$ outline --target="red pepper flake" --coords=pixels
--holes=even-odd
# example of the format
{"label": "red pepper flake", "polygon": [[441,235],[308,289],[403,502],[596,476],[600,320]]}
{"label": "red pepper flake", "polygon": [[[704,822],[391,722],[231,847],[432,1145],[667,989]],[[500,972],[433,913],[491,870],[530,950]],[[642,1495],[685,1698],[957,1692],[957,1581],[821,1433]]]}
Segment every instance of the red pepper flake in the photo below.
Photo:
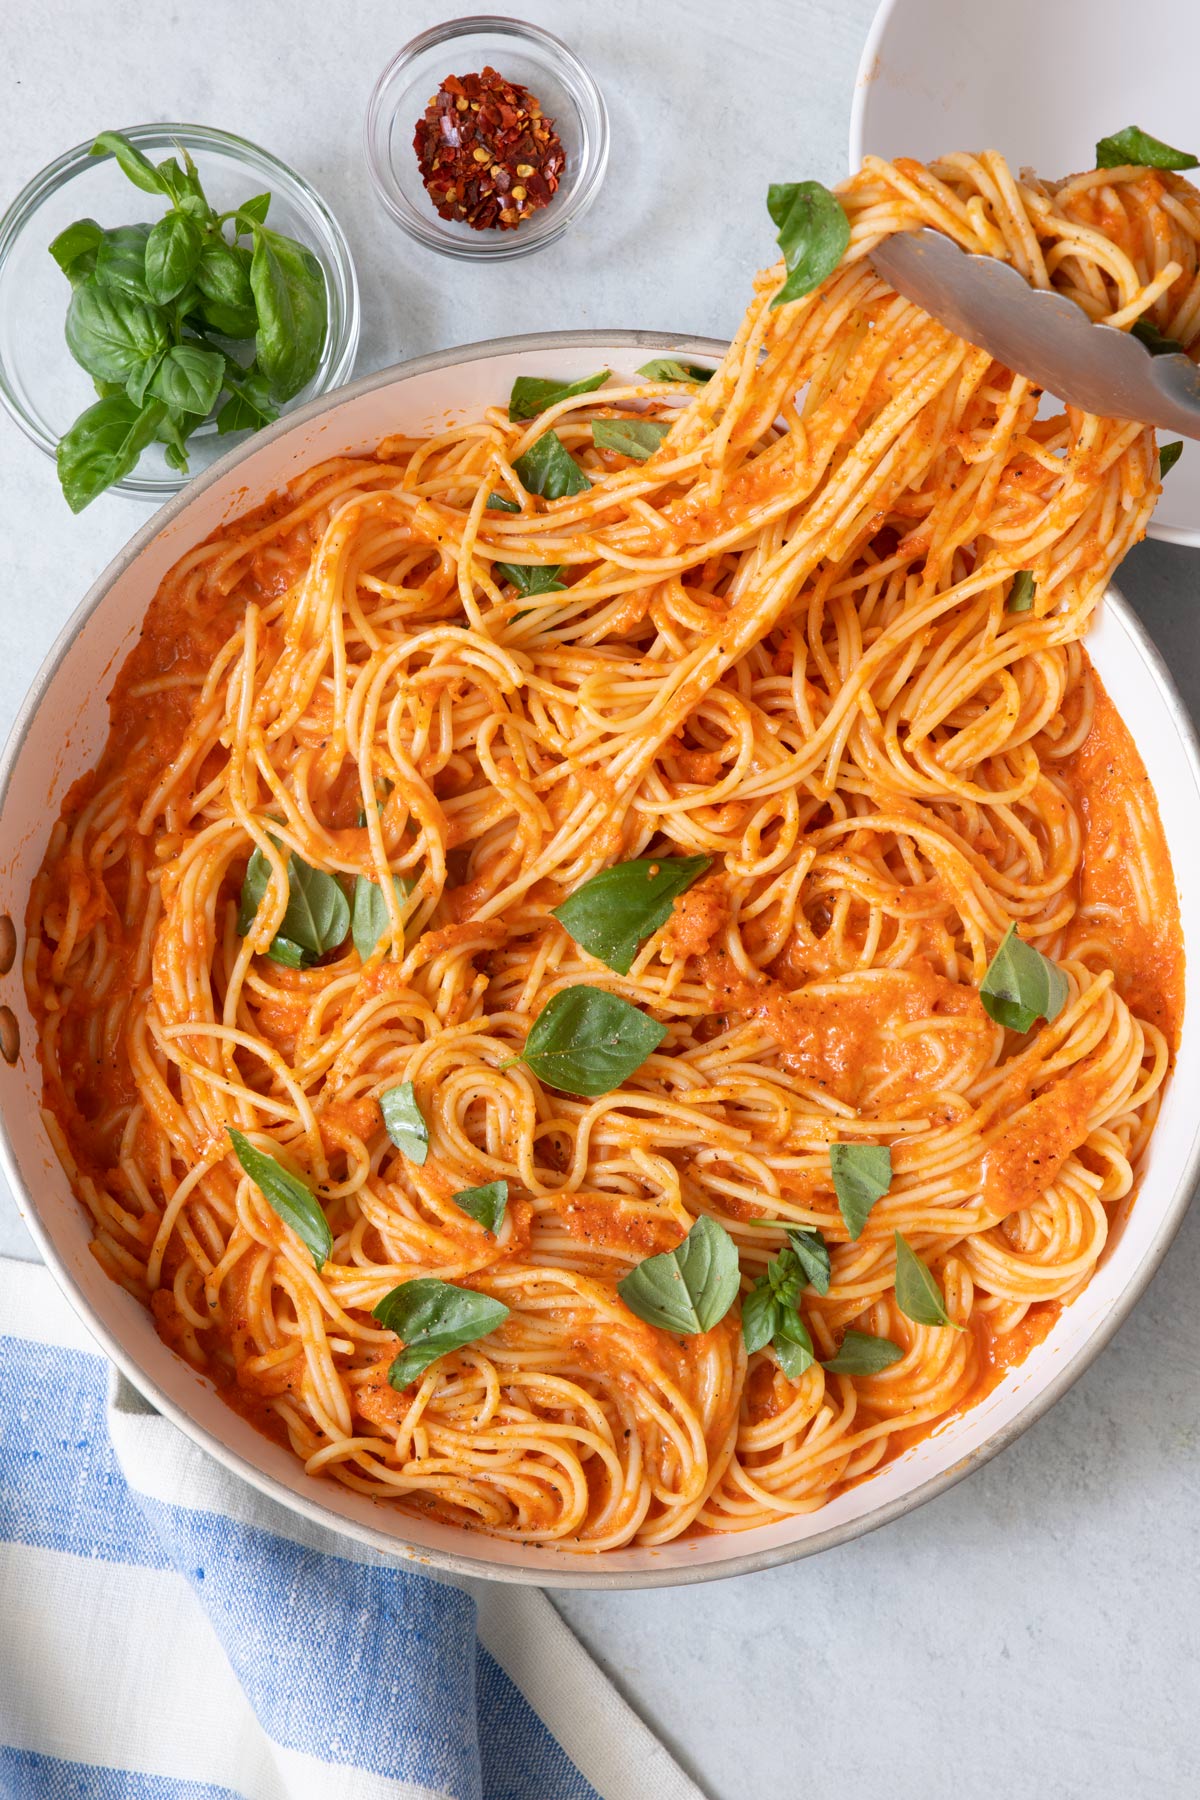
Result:
{"label": "red pepper flake", "polygon": [[506,81],[489,65],[480,73],[446,77],[417,124],[413,143],[424,184],[440,217],[465,222],[475,229],[512,229],[548,203],[557,189],[565,164],[565,153],[552,119],[546,118],[536,97],[523,87]]}

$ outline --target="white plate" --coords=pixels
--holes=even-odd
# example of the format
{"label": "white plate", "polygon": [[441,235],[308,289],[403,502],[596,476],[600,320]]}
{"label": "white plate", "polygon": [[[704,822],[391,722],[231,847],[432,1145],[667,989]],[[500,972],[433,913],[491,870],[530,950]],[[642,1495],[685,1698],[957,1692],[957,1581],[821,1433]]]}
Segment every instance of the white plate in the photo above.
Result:
{"label": "white plate", "polygon": [[[158,1407],[223,1463],[287,1506],[387,1551],[460,1572],[554,1586],[648,1586],[686,1582],[762,1568],[835,1544],[893,1518],[947,1487],[1013,1439],[1081,1374],[1144,1288],[1183,1216],[1196,1168],[1200,1134],[1194,1096],[1200,1089],[1200,962],[1188,963],[1188,1031],[1152,1144],[1140,1199],[1097,1275],[1041,1344],[980,1404],[817,1513],[751,1532],[586,1557],[487,1539],[390,1509],[329,1482],[310,1480],[295,1459],[228,1409],[208,1382],[162,1344],[145,1309],[107,1278],[89,1251],[88,1217],[70,1190],[39,1118],[40,1083],[33,1031],[17,964],[0,982],[0,996],[20,1021],[22,1053],[15,1067],[0,1064],[0,1156],[35,1237],[68,1298],[102,1346]],[[51,651],[19,716],[0,766],[0,909],[21,922],[30,885],[68,786],[99,757],[108,729],[106,696],[163,575],[182,553],[322,457],[368,448],[390,432],[420,433],[504,399],[517,374],[584,375],[602,364],[628,375],[653,352],[714,359],[723,347],[704,340],[609,332],[518,339],[459,349],[369,377],[271,427],[192,484],[148,523],[96,584]],[[1160,800],[1186,917],[1200,916],[1200,763],[1188,719],[1151,644],[1125,604],[1113,595],[1088,646],[1117,706],[1136,737]]]}
{"label": "white plate", "polygon": [[[857,77],[851,116],[849,162],[855,171],[866,154],[929,160],[951,151],[999,150],[1014,168],[1033,167],[1046,177],[1059,177],[1093,167],[1095,142],[1131,123],[1200,156],[1200,117],[1196,104],[1196,71],[1200,64],[1200,9],[1182,0],[1166,0],[1140,17],[1114,0],[883,0],[868,35]],[[1148,536],[1186,545],[1200,545],[1200,443],[1189,445],[1168,479]]]}

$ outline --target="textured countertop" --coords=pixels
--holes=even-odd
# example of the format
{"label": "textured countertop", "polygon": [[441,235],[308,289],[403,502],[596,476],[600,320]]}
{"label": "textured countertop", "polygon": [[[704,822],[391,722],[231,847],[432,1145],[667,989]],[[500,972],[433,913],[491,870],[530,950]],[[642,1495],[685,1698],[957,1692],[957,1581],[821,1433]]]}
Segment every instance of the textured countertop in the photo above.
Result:
{"label": "textured countertop", "polygon": [[[1137,1312],[1068,1396],[996,1462],[912,1516],[861,1541],[785,1569],[714,1586],[640,1594],[569,1594],[557,1604],[619,1685],[716,1800],[817,1800],[878,1791],[892,1800],[1181,1797],[1200,1791],[1200,1209],[1195,1209]],[[850,89],[874,0],[660,0],[637,8],[616,0],[525,0],[521,13],[569,39],[599,79],[612,113],[613,153],[606,187],[588,219],[546,254],[496,267],[456,264],[412,246],[374,203],[361,154],[362,120],[375,75],[409,36],[447,15],[434,1],[334,8],[325,0],[229,0],[156,8],[126,0],[7,0],[0,91],[0,206],[47,160],[99,129],[159,118],[198,120],[248,135],[306,173],[344,223],[357,262],[365,318],[358,372],[455,343],[539,329],[639,326],[728,335],[742,312],[753,270],[773,252],[763,199],[768,181],[844,174]],[[104,497],[76,520],[61,501],[52,465],[0,414],[0,728],[5,731],[52,638],[97,573],[148,514],[145,504]],[[1119,579],[1160,645],[1194,713],[1200,716],[1200,552],[1146,543],[1131,555]],[[0,1186],[0,1251],[36,1254],[9,1196]]]}

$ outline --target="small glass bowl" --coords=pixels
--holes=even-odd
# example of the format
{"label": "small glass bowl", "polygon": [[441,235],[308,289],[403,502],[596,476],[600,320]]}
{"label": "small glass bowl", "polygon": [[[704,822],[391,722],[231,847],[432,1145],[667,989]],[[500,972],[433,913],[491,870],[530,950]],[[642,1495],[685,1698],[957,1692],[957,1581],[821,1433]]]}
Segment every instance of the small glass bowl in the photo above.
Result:
{"label": "small glass bowl", "polygon": [[[134,187],[111,156],[91,157],[89,138],[43,169],[21,192],[0,221],[0,399],[27,436],[52,458],[59,438],[96,397],[92,382],[67,349],[63,330],[72,289],[47,248],[67,223],[90,216],[106,227],[160,218],[167,203]],[[309,247],[325,271],[330,329],[321,362],[311,382],[283,408],[285,412],[344,383],[352,373],[360,327],[357,279],[346,238],[322,199],[301,177],[269,153],[236,136],[201,125],[164,123],[132,127],[123,134],[156,162],[183,146],[192,154],[209,200],[219,212],[268,189],[271,195],[268,225]],[[107,491],[163,500],[241,440],[242,433],[219,436],[212,421],[200,427],[188,440],[190,469],[186,475],[167,465],[161,444],[147,446],[133,471]]]}
{"label": "small glass bowl", "polygon": [[[537,251],[556,241],[592,204],[602,184],[609,151],[608,115],[600,90],[582,63],[556,36],[534,25],[504,17],[476,16],[450,21],[417,35],[384,70],[371,96],[365,128],[365,155],[376,190],[391,216],[415,239],[431,248],[456,258],[507,260]],[[567,157],[559,187],[549,204],[511,230],[476,230],[464,222],[442,220],[425,189],[412,141],[417,123],[446,76],[480,72],[489,64],[505,78],[529,89],[552,120]]]}

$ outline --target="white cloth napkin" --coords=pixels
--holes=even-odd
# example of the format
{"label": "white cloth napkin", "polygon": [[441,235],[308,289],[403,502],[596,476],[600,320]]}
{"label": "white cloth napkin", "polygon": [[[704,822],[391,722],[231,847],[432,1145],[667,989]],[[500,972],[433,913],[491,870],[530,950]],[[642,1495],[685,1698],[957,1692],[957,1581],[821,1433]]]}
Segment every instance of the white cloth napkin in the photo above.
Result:
{"label": "white cloth napkin", "polygon": [[538,1590],[481,1583],[459,1586],[426,1577],[288,1512],[230,1474],[155,1412],[97,1351],[43,1267],[0,1259],[0,1793],[11,1800],[380,1800],[702,1800],[702,1796],[601,1674]]}

